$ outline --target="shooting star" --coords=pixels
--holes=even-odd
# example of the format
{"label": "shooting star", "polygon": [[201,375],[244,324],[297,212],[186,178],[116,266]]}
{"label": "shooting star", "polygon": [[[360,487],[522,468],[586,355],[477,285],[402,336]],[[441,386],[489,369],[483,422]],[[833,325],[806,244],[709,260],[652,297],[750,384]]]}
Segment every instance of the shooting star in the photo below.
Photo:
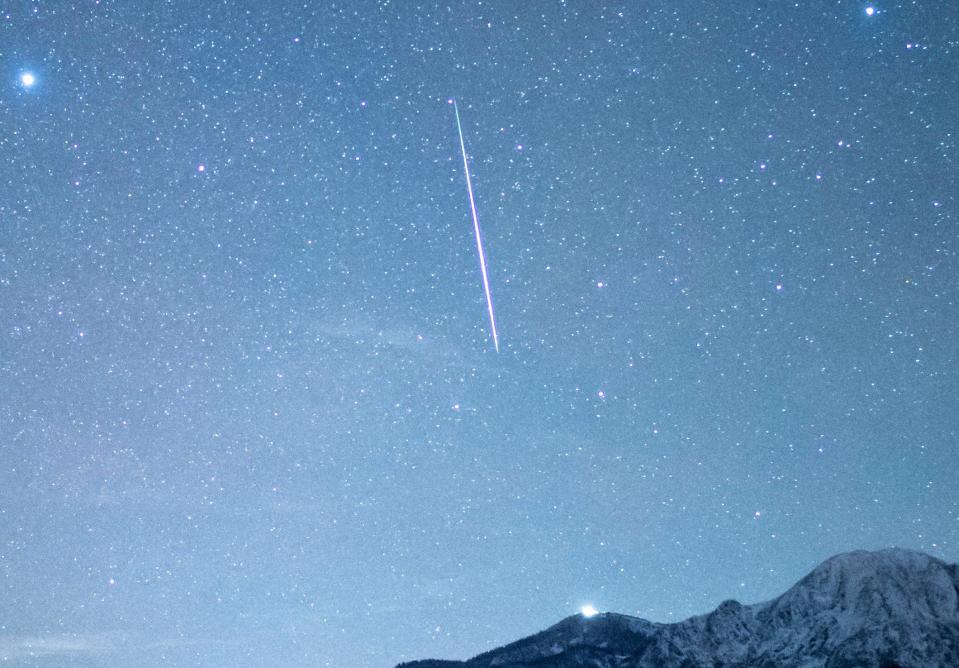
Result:
{"label": "shooting star", "polygon": [[448,101],[453,105],[462,155],[475,237],[487,307],[495,351],[499,352],[498,336],[497,331],[486,262],[475,203],[462,129],[456,100],[452,98]]}

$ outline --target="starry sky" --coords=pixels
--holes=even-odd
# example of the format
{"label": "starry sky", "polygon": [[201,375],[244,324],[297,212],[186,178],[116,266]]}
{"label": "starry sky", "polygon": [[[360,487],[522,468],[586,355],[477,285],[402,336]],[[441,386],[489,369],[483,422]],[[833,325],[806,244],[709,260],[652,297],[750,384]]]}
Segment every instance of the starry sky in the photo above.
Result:
{"label": "starry sky", "polygon": [[[385,668],[414,657],[465,658],[548,626],[586,605],[667,622],[707,611],[727,597],[753,602],[774,597],[834,552],[896,545],[959,561],[959,256],[959,5],[935,2],[700,3],[680,0],[610,3],[562,1],[374,2],[12,1],[0,13],[0,659],[40,666],[166,665]],[[458,102],[488,266],[501,349],[493,348],[451,98]]]}

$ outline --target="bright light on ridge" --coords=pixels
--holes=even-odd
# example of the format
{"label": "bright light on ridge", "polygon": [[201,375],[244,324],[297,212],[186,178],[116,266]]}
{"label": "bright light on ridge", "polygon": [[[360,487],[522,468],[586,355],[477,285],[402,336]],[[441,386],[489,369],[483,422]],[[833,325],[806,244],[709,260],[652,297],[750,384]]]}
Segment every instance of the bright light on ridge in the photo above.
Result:
{"label": "bright light on ridge", "polygon": [[594,616],[598,614],[598,610],[591,604],[588,604],[581,607],[580,612],[584,617],[589,618]]}

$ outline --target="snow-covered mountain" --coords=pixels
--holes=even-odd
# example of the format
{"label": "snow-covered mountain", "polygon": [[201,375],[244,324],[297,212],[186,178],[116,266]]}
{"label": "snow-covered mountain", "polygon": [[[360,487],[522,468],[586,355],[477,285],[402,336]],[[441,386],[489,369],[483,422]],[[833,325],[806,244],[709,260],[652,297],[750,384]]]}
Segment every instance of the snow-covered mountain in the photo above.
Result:
{"label": "snow-covered mountain", "polygon": [[783,595],[769,602],[747,605],[727,600],[711,613],[672,624],[659,624],[624,615],[609,613],[588,618],[578,615],[565,619],[545,631],[465,661],[415,661],[396,668],[636,668],[907,668],[959,667],[959,567],[918,552],[891,549],[874,552],[860,551],[838,555],[820,565]]}

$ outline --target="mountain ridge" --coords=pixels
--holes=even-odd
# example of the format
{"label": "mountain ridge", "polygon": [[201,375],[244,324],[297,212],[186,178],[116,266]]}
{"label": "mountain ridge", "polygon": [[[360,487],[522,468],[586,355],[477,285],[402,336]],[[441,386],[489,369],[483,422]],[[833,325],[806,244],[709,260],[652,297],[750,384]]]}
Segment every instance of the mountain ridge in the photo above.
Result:
{"label": "mountain ridge", "polygon": [[747,605],[729,599],[714,610],[676,623],[658,623],[615,613],[604,613],[591,617],[572,615],[538,633],[462,661],[428,660],[401,663],[396,668],[849,668],[867,666],[882,668],[915,668],[959,666],[959,567],[923,553],[899,548],[842,553],[825,560],[776,599]]}

